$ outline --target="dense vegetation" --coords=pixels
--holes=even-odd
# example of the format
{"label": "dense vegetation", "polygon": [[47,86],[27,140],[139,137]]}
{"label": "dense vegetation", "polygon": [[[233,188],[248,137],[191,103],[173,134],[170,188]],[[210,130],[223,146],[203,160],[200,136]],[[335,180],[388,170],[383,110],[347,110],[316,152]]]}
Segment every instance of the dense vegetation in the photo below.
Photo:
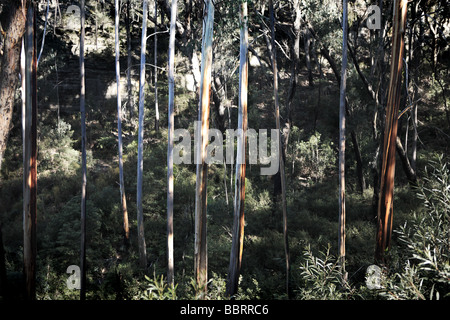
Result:
{"label": "dense vegetation", "polygon": [[[378,290],[366,285],[366,268],[374,263],[376,220],[376,192],[384,105],[374,101],[356,68],[361,69],[379,95],[386,95],[392,13],[392,1],[384,1],[382,11],[386,32],[384,36],[366,27],[368,1],[359,0],[349,3],[350,40],[356,59],[349,59],[347,86],[348,128],[346,163],[346,270],[349,279],[345,282],[337,258],[338,226],[338,141],[339,85],[326,54],[339,66],[342,41],[340,1],[301,1],[302,22],[301,47],[307,42],[310,53],[300,50],[299,63],[295,68],[293,0],[275,3],[280,103],[283,122],[290,125],[285,161],[286,167],[288,227],[291,262],[290,299],[448,299],[450,292],[450,130],[448,84],[450,11],[447,1],[426,1],[409,5],[407,30],[405,35],[408,83],[403,91],[401,111],[414,101],[418,109],[416,179],[412,181],[405,173],[403,162],[398,157],[395,183],[393,244],[389,252],[389,268],[383,269]],[[124,174],[130,226],[130,245],[124,245],[119,184],[116,99],[114,65],[114,1],[88,0],[86,28],[86,91],[88,158],[87,213],[87,299],[196,299],[201,290],[194,280],[194,248],[195,164],[174,165],[174,227],[175,289],[165,282],[167,263],[166,233],[167,149],[167,59],[169,12],[165,1],[159,1],[163,19],[158,18],[158,96],[161,126],[155,130],[154,57],[153,36],[148,39],[145,103],[143,205],[148,264],[144,271],[139,266],[136,213],[137,113],[142,1],[131,0],[130,11],[133,105],[123,104]],[[45,43],[38,69],[38,164],[37,299],[79,299],[79,291],[67,288],[67,266],[79,264],[80,239],[81,143],[79,103],[79,29],[71,26],[68,4],[51,1]],[[245,193],[245,228],[244,249],[238,299],[286,299],[282,211],[280,206],[279,175],[260,176],[260,165],[247,165]],[[2,298],[20,298],[23,266],[21,98],[18,86],[11,130],[0,177],[0,219],[8,282]],[[217,1],[214,35],[213,86],[210,128],[237,128],[237,111],[239,36],[238,1]],[[207,299],[225,299],[225,286],[230,255],[233,216],[234,172],[229,164],[211,164],[208,169],[208,261],[209,279]],[[198,102],[192,55],[200,53],[202,20],[202,1],[180,1],[175,66],[175,127],[188,129],[192,133],[197,114]],[[275,128],[271,64],[268,49],[268,9],[263,1],[249,1],[250,58],[248,124],[254,130]],[[407,157],[411,158],[414,114],[409,110],[400,118],[398,133]],[[125,1],[122,1],[121,30],[121,56],[123,97],[127,96],[126,88],[127,48]],[[41,1],[38,19],[40,45],[45,22],[46,1]],[[376,59],[384,60],[384,69],[378,70]],[[153,17],[149,22],[149,36],[154,30]],[[153,16],[154,8],[150,0],[149,17]],[[299,76],[292,86],[294,68]],[[412,43],[416,51],[408,56]]]}

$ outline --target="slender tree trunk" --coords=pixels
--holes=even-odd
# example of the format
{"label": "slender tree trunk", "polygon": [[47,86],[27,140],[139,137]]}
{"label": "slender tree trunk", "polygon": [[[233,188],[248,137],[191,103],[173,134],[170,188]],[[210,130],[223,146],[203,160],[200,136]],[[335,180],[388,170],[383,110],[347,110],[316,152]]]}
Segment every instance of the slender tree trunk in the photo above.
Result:
{"label": "slender tree trunk", "polygon": [[357,172],[358,182],[361,194],[363,194],[364,190],[366,189],[366,185],[363,173],[363,166],[361,153],[357,139],[356,135],[355,130],[351,130],[350,135],[351,133],[352,142],[355,154],[356,159],[356,163],[357,169],[356,167]]}
{"label": "slender tree trunk", "polygon": [[346,217],[345,204],[345,158],[346,122],[346,89],[347,67],[347,45],[348,23],[347,0],[343,0],[343,36],[342,59],[340,91],[339,124],[339,198],[339,239],[338,243],[339,249],[339,259],[344,275],[344,281],[346,280],[345,269],[345,221]]}
{"label": "slender tree trunk", "polygon": [[244,223],[245,181],[246,165],[245,161],[246,147],[247,117],[248,76],[248,13],[247,2],[243,0],[240,4],[239,20],[240,18],[240,57],[239,80],[239,102],[238,125],[239,133],[236,160],[235,190],[234,205],[233,235],[228,278],[226,292],[228,296],[232,297],[237,293],[239,276],[241,267],[242,260],[244,233]]}
{"label": "slender tree trunk", "polygon": [[208,262],[207,255],[207,178],[208,163],[206,161],[207,153],[206,155],[209,138],[208,132],[209,128],[211,85],[212,57],[213,26],[214,20],[214,6],[212,1],[208,0],[204,8],[202,46],[201,71],[199,100],[199,112],[198,119],[201,123],[200,133],[201,143],[197,143],[197,169],[195,212],[195,244],[194,251],[195,273],[198,286],[206,293],[208,280],[207,269]]}
{"label": "slender tree trunk", "polygon": [[80,300],[85,300],[86,296],[86,195],[87,179],[86,156],[86,121],[85,114],[86,116],[85,107],[85,69],[84,52],[85,30],[85,1],[81,0],[80,5],[81,9],[80,14],[81,29],[80,36],[80,86],[80,102],[81,124],[81,132],[82,170],[82,180],[81,203],[81,262],[80,266],[81,276],[81,281]]}
{"label": "slender tree trunk", "polygon": [[132,51],[131,42],[131,27],[130,14],[131,0],[128,0],[126,6],[126,17],[125,22],[126,26],[127,44],[127,103],[129,110],[130,116],[130,120],[134,125],[134,99],[132,89],[132,84],[131,80],[132,72],[132,54],[131,49]]}
{"label": "slender tree trunk", "polygon": [[413,169],[405,150],[404,150],[403,146],[399,137],[397,135],[396,142],[396,150],[400,159],[406,175],[410,183],[415,184],[416,184],[417,178],[415,170]]}
{"label": "slender tree trunk", "polygon": [[50,0],[47,0],[47,4],[45,20],[44,27],[43,36],[40,51],[37,60],[37,64],[38,66],[43,50],[45,41],[47,26],[48,17],[49,9],[49,4]]}
{"label": "slender tree trunk", "polygon": [[119,168],[120,193],[121,197],[121,201],[123,217],[124,241],[125,248],[127,248],[129,243],[129,233],[128,216],[126,200],[124,183],[123,162],[122,156],[123,152],[122,141],[122,110],[120,78],[120,66],[119,29],[119,0],[115,0],[115,62],[116,74],[117,96],[117,115],[118,137]]}
{"label": "slender tree trunk", "polygon": [[375,258],[378,263],[384,264],[386,251],[390,248],[392,231],[393,215],[393,201],[395,166],[395,157],[399,107],[401,90],[401,81],[404,50],[404,32],[406,24],[407,4],[407,0],[395,0],[394,5],[392,43],[391,65],[389,86],[384,137],[382,166],[380,188],[380,194],[378,206],[377,229]]}
{"label": "slender tree trunk", "polygon": [[167,197],[167,236],[168,258],[168,265],[167,282],[173,286],[174,282],[174,273],[173,240],[173,203],[174,199],[173,190],[174,186],[173,175],[173,149],[174,127],[174,74],[175,40],[177,9],[177,0],[172,0],[171,8],[170,31],[169,41],[168,76],[169,93],[168,100],[168,149],[167,160],[168,164],[167,179],[168,186]]}
{"label": "slender tree trunk", "polygon": [[4,5],[3,10],[9,10],[8,16],[9,20],[5,27],[6,35],[4,43],[0,75],[0,169],[2,164],[11,125],[12,115],[18,78],[21,44],[21,40],[25,30],[26,12],[26,8],[28,1],[26,6],[22,6],[22,2],[12,0],[10,4]]}
{"label": "slender tree trunk", "polygon": [[154,82],[155,92],[155,131],[158,132],[159,130],[159,117],[158,96],[158,88],[157,77],[158,73],[157,66],[158,61],[157,56],[158,56],[157,49],[157,1],[155,0],[154,3],[155,9],[154,16],[155,22],[155,26],[154,31],[155,29],[154,40],[154,78],[155,84]]}
{"label": "slender tree trunk", "polygon": [[37,66],[36,43],[36,10],[34,2],[29,5],[27,12],[26,28],[25,47],[25,101],[24,152],[24,186],[23,209],[23,223],[24,241],[23,248],[24,268],[26,291],[26,298],[32,300],[36,300],[36,240],[37,196],[37,106],[37,75],[36,70]]}
{"label": "slender tree trunk", "polygon": [[[287,213],[286,192],[286,188],[285,165],[283,155],[278,149],[279,166],[281,185],[283,218],[283,227],[284,245],[285,253],[286,275],[286,292],[289,298],[290,294],[289,286],[290,288],[290,259],[287,223]],[[271,43],[273,75],[274,96],[275,106],[276,128],[279,133],[279,146],[283,145],[282,144],[280,130],[280,112],[279,107],[278,84],[277,57],[276,52],[274,24],[275,26],[274,16],[273,1],[269,0],[270,21],[271,35],[272,40]]]}
{"label": "slender tree trunk", "polygon": [[137,180],[137,218],[138,236],[139,256],[139,260],[141,268],[145,269],[147,265],[146,246],[144,232],[143,216],[142,195],[143,173],[143,157],[144,113],[144,106],[145,66],[146,43],[147,35],[146,37],[147,22],[148,0],[143,0],[143,16],[142,29],[140,67],[139,96],[139,118],[138,141],[138,157]]}
{"label": "slender tree trunk", "polygon": [[311,88],[314,85],[313,80],[311,61],[311,37],[308,28],[306,28],[304,34],[304,46],[305,52],[306,64],[308,72],[308,83]]}

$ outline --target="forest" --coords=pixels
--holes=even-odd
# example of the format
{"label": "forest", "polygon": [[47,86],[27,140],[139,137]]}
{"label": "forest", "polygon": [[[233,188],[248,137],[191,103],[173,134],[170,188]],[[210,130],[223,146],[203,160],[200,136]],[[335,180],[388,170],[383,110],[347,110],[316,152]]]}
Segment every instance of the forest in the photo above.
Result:
{"label": "forest", "polygon": [[448,300],[450,296],[450,42],[450,6],[446,0],[263,0],[0,0],[0,301],[35,300]]}

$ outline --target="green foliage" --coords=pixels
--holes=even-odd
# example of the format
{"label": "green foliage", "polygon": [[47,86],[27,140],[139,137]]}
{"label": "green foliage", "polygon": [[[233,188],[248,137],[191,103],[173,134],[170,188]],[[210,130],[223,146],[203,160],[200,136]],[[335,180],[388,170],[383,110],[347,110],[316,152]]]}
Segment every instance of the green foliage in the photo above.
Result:
{"label": "green foliage", "polygon": [[300,266],[302,282],[297,293],[299,299],[326,300],[340,300],[348,297],[349,293],[348,291],[349,287],[343,280],[344,276],[342,269],[338,263],[337,259],[331,255],[329,245],[325,253],[320,251],[320,257],[313,254],[309,245],[304,250],[304,257],[305,261]]}
{"label": "green foliage", "polygon": [[404,264],[387,282],[382,295],[390,299],[437,299],[450,297],[450,171],[446,162],[440,156],[438,162],[431,162],[431,172],[427,169],[423,184],[419,186],[418,196],[424,203],[425,212],[415,211],[410,223],[405,223],[397,232],[407,259]]}
{"label": "green foliage", "polygon": [[145,300],[176,300],[177,298],[176,292],[177,286],[168,285],[165,281],[163,274],[159,279],[154,274],[153,279],[147,276],[145,276],[146,281],[148,282],[146,290],[143,292],[139,298]]}
{"label": "green foliage", "polygon": [[289,147],[290,151],[288,157],[287,166],[291,166],[293,169],[297,165],[300,176],[316,181],[323,179],[326,175],[333,168],[336,157],[336,153],[333,149],[333,142],[326,138],[323,138],[319,132],[316,132],[310,136],[307,140],[301,140],[302,133],[298,128],[294,127],[292,131],[292,142]]}
{"label": "green foliage", "polygon": [[72,140],[74,131],[71,129],[71,125],[62,120],[61,120],[56,128],[52,128],[51,126],[41,126],[39,146],[38,151],[39,169],[51,172],[63,171],[67,174],[74,173],[80,166],[78,162],[79,156],[79,152],[73,149],[74,140]]}

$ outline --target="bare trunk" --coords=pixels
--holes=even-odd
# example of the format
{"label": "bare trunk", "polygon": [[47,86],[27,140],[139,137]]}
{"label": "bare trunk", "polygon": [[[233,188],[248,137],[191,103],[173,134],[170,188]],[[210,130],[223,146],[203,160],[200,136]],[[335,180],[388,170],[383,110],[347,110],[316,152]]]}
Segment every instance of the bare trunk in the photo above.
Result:
{"label": "bare trunk", "polygon": [[81,124],[81,132],[82,170],[82,180],[81,203],[81,256],[80,261],[81,279],[80,283],[81,287],[80,294],[80,300],[85,300],[86,296],[86,193],[87,179],[86,156],[86,130],[85,107],[85,71],[84,52],[85,30],[85,1],[81,0],[80,4],[81,8],[80,23],[81,21],[80,44],[80,102]]}
{"label": "bare trunk", "polygon": [[[280,151],[281,147],[278,151],[279,165],[281,185],[283,218],[283,227],[284,245],[285,253],[286,275],[286,294],[290,297],[290,289],[289,291],[290,283],[289,279],[290,273],[290,259],[287,223],[287,213],[286,192],[286,188],[285,165],[283,155]],[[270,21],[271,35],[272,40],[271,44],[273,75],[274,96],[275,104],[276,130],[280,133],[280,112],[279,107],[278,84],[277,56],[276,54],[275,37],[274,24],[275,26],[273,7],[273,1],[269,0]],[[281,134],[279,134],[279,146],[282,146]]]}
{"label": "bare trunk", "polygon": [[129,109],[130,116],[130,120],[134,125],[134,99],[132,89],[132,81],[131,83],[132,69],[131,37],[131,33],[130,8],[131,4],[130,3],[131,0],[127,1],[125,25],[126,23],[127,46],[127,105]]}
{"label": "bare trunk", "polygon": [[345,204],[345,168],[346,126],[346,88],[347,66],[347,35],[348,31],[347,0],[343,0],[343,36],[342,59],[340,91],[339,124],[339,198],[339,237],[338,241],[339,251],[339,261],[344,273],[344,281],[346,277],[345,272],[345,221],[346,217]]}
{"label": "bare trunk", "polygon": [[157,56],[158,56],[157,51],[157,1],[155,0],[154,4],[155,8],[154,16],[155,22],[155,26],[154,31],[155,29],[154,40],[154,76],[155,98],[155,131],[158,132],[159,130],[159,115],[158,98],[158,94],[157,77],[158,73],[157,66],[158,61]]}
{"label": "bare trunk", "polygon": [[174,280],[173,239],[173,188],[174,184],[173,177],[173,153],[174,119],[174,64],[176,20],[177,12],[177,0],[172,0],[171,9],[170,34],[169,43],[168,78],[169,89],[168,106],[168,148],[167,161],[168,165],[167,178],[168,187],[167,196],[167,236],[168,258],[168,274],[167,272],[168,283],[173,286]]}
{"label": "bare trunk", "polygon": [[313,86],[313,79],[311,61],[311,38],[309,30],[306,27],[304,34],[304,46],[305,52],[306,64],[308,72],[308,80],[309,86]]}
{"label": "bare trunk", "polygon": [[248,15],[247,2],[240,2],[240,46],[239,91],[239,103],[238,126],[240,133],[238,137],[238,142],[236,160],[235,191],[234,204],[234,211],[232,247],[230,257],[230,262],[226,293],[231,297],[237,293],[239,276],[241,267],[243,249],[244,227],[245,178],[246,168],[245,158],[246,148],[247,114],[248,78]]}
{"label": "bare trunk", "polygon": [[410,183],[415,184],[417,179],[416,173],[414,169],[413,169],[408,157],[399,137],[397,135],[396,142],[396,149],[398,153],[400,159],[405,173]]}
{"label": "bare trunk", "polygon": [[141,268],[145,269],[147,265],[146,246],[144,232],[143,216],[142,195],[143,173],[143,151],[144,107],[145,68],[146,41],[147,37],[146,35],[147,23],[148,0],[143,0],[143,16],[142,29],[140,67],[139,96],[139,118],[138,141],[138,157],[137,180],[137,219],[138,235],[139,259]]}
{"label": "bare trunk", "polygon": [[37,191],[37,119],[37,75],[36,70],[37,66],[36,47],[36,9],[34,3],[30,3],[27,12],[25,46],[25,110],[24,135],[23,139],[24,145],[24,172],[23,176],[24,180],[23,197],[23,223],[24,241],[23,248],[24,268],[26,291],[26,298],[32,300],[36,300],[36,245]]}
{"label": "bare trunk", "polygon": [[209,126],[210,106],[212,58],[213,23],[214,21],[214,7],[213,2],[209,0],[204,8],[202,50],[201,67],[199,112],[199,121],[201,121],[200,136],[200,142],[197,146],[197,158],[199,162],[196,169],[197,173],[196,188],[195,215],[195,245],[194,250],[195,272],[196,278],[198,285],[205,293],[208,278],[207,271],[207,240],[206,236],[207,212],[207,174],[208,164],[206,161],[207,153],[207,146],[209,138],[208,133]]}
{"label": "bare trunk", "polygon": [[4,5],[3,10],[9,10],[9,22],[6,28],[6,35],[4,43],[1,67],[0,88],[0,169],[2,164],[11,125],[15,94],[18,81],[19,64],[21,45],[21,40],[25,30],[26,8],[22,7],[20,1],[14,1],[14,4]]}
{"label": "bare trunk", "polygon": [[119,36],[119,0],[115,0],[115,63],[116,73],[117,95],[117,115],[118,137],[119,168],[120,193],[121,197],[121,201],[123,217],[124,240],[125,248],[129,247],[128,246],[129,240],[129,235],[128,216],[126,200],[124,184],[123,162],[122,157],[123,150],[122,143],[122,128],[121,97],[120,74],[120,64],[119,57],[120,59]]}
{"label": "bare trunk", "polygon": [[384,264],[386,251],[390,248],[393,218],[393,201],[395,166],[395,157],[398,121],[398,112],[400,100],[401,88],[401,81],[404,50],[404,39],[403,39],[406,21],[407,9],[407,0],[395,0],[394,7],[392,45],[390,79],[388,96],[384,137],[382,167],[381,175],[380,192],[378,207],[376,246],[375,258],[378,263]]}

